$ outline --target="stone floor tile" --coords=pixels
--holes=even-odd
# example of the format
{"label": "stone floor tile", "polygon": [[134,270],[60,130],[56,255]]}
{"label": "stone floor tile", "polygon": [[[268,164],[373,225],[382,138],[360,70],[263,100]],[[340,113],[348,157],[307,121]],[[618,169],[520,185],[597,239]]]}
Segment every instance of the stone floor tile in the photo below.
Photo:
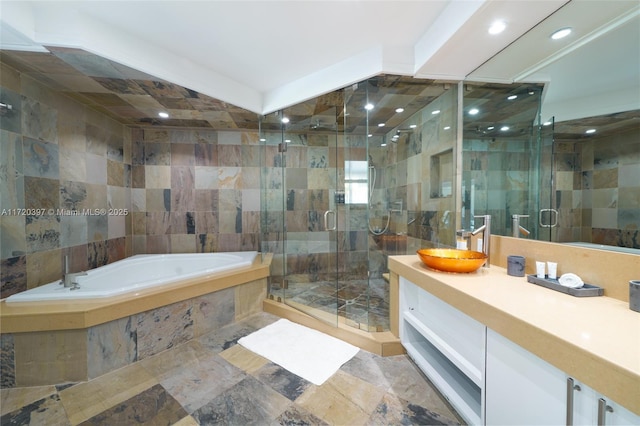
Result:
{"label": "stone floor tile", "polygon": [[30,403],[7,414],[3,414],[0,418],[0,425],[16,425],[45,426],[55,425],[63,426],[71,424],[68,419],[64,408],[57,392],[46,397]]}
{"label": "stone floor tile", "polygon": [[247,376],[245,379],[215,398],[191,414],[201,425],[217,424],[238,425],[261,425],[269,424],[283,413],[292,403],[288,399],[251,376]]}
{"label": "stone floor tile", "polygon": [[220,356],[229,362],[247,373],[251,374],[260,369],[269,362],[267,359],[253,352],[252,352],[240,345],[235,345],[220,353]]}
{"label": "stone floor tile", "polygon": [[295,404],[293,404],[271,423],[272,426],[278,425],[289,426],[328,426],[329,424]]}
{"label": "stone floor tile", "polygon": [[172,425],[175,426],[199,426],[198,422],[190,415],[181,419]]}
{"label": "stone floor tile", "polygon": [[387,376],[382,360],[383,358],[367,351],[361,350],[352,358],[343,365],[340,370],[380,387],[385,390],[388,390],[391,386],[393,378]]}
{"label": "stone floor tile", "polygon": [[311,413],[331,424],[348,425],[358,425],[365,424],[378,405],[385,393],[383,389],[341,371],[340,370],[321,386],[312,386],[296,400],[296,403]]}
{"label": "stone floor tile", "polygon": [[383,399],[369,419],[367,425],[392,425],[396,424],[407,425],[459,425],[458,419],[452,418],[448,418],[432,411],[417,404],[411,403],[399,398],[395,395],[389,393],[384,395]]}
{"label": "stone floor tile", "polygon": [[72,424],[78,424],[135,396],[157,384],[157,380],[138,363],[136,363],[104,375],[91,381],[80,383],[59,392],[62,403]]}
{"label": "stone floor tile", "polygon": [[201,336],[197,339],[203,346],[215,352],[222,352],[236,345],[239,339],[254,332],[263,327],[272,323],[279,319],[277,316],[263,312],[249,317],[236,323],[230,324],[215,331]]}
{"label": "stone floor tile", "polygon": [[292,401],[295,401],[299,396],[303,394],[306,389],[310,387],[312,383],[292,373],[276,364],[270,362],[254,373],[254,377],[278,392]]}
{"label": "stone floor tile", "polygon": [[175,370],[173,375],[162,380],[161,383],[174,398],[179,401],[188,413],[192,413],[210,401],[218,395],[224,392],[235,385],[246,377],[246,373],[228,362],[216,354],[213,358],[197,365],[193,364],[188,366],[181,370]]}
{"label": "stone floor tile", "polygon": [[449,404],[436,389],[434,386],[408,356],[395,356],[382,359],[383,368],[388,377],[393,378],[391,387],[388,391],[403,399],[424,407],[429,407],[430,410],[448,418],[456,418],[454,411]]}
{"label": "stone floor tile", "polygon": [[111,408],[95,416],[80,424],[81,426],[100,425],[170,425],[185,417],[187,414],[180,404],[170,395],[166,391],[162,386],[158,384]]}
{"label": "stone floor tile", "polygon": [[38,387],[4,388],[0,389],[0,415],[6,414],[56,393],[56,386],[40,386]]}

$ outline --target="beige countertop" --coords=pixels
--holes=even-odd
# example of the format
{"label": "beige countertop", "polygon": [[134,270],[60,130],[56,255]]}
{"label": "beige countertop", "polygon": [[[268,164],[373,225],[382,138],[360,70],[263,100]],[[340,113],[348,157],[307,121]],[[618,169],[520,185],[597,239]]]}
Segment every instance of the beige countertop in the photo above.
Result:
{"label": "beige countertop", "polygon": [[[453,274],[434,271],[426,267],[416,255],[389,256],[389,268],[392,273],[392,286],[394,280],[393,273],[403,277],[482,323],[580,381],[639,415],[640,411],[640,313],[629,310],[629,303],[609,297],[575,297],[526,282],[526,278],[507,276],[506,269],[494,265],[469,274]],[[392,311],[397,313],[397,300],[391,299]]]}

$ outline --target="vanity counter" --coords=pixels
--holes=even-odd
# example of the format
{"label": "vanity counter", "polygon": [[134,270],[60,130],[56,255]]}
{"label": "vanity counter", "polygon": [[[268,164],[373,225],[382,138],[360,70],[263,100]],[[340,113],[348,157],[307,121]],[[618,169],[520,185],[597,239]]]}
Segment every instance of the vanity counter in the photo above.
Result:
{"label": "vanity counter", "polygon": [[389,256],[389,268],[391,272],[391,331],[398,335],[398,276],[403,277],[551,364],[640,415],[640,314],[629,309],[628,303],[611,297],[576,297],[528,283],[525,277],[514,277],[507,275],[506,269],[494,265],[469,274],[453,274],[435,271],[426,267],[416,255]]}

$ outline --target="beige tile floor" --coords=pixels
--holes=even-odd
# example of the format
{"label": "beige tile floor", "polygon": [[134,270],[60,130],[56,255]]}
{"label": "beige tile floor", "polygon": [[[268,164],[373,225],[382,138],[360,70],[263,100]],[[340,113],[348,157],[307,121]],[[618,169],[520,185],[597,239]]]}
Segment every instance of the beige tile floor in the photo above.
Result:
{"label": "beige tile floor", "polygon": [[0,425],[172,425],[350,425],[387,425],[460,424],[460,419],[407,356],[381,357],[362,350],[321,386],[317,386],[289,372],[237,344],[238,339],[278,319],[270,314],[261,313],[190,342],[87,382],[54,386],[1,389]]}

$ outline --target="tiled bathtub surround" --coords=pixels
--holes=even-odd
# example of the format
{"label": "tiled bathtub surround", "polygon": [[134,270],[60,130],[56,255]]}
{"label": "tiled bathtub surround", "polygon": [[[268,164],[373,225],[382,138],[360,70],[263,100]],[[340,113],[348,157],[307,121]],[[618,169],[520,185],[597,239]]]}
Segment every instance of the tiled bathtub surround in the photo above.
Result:
{"label": "tiled bathtub surround", "polygon": [[173,130],[137,129],[133,131],[132,183],[131,187],[133,248],[133,253],[200,252],[252,250],[258,250],[260,198],[260,148],[257,132],[226,132],[210,130]]}
{"label": "tiled bathtub surround", "polygon": [[[0,160],[0,209],[45,209],[34,214],[8,214],[0,216],[0,298],[60,279],[63,273],[64,257],[68,255],[71,272],[95,268],[134,254],[258,250],[260,198],[260,155],[257,131],[246,131],[132,129],[113,120],[106,115],[67,98],[63,93],[46,87],[3,62],[0,77],[2,99],[14,108],[0,119],[0,141],[2,145]],[[85,209],[120,209],[109,215],[84,214]],[[123,79],[121,90],[127,92],[135,82]],[[136,79],[137,94],[143,82]],[[118,67],[118,73],[125,72],[126,67]]]}
{"label": "tiled bathtub surround", "polygon": [[0,74],[0,96],[14,108],[0,118],[0,141],[2,148],[0,155],[0,209],[5,211],[0,217],[0,298],[61,278],[63,271],[63,257],[69,254],[71,272],[100,266],[121,259],[130,253],[127,236],[130,232],[129,215],[109,215],[70,214],[74,211],[115,208],[130,210],[131,137],[130,130],[121,124],[38,83],[26,73],[19,73],[3,62]]}
{"label": "tiled bathtub surround", "polygon": [[261,279],[171,304],[83,329],[76,329],[4,334],[1,341],[0,383],[2,387],[47,385],[88,380],[149,357],[237,321],[261,310],[261,302],[266,294],[266,279]]}

